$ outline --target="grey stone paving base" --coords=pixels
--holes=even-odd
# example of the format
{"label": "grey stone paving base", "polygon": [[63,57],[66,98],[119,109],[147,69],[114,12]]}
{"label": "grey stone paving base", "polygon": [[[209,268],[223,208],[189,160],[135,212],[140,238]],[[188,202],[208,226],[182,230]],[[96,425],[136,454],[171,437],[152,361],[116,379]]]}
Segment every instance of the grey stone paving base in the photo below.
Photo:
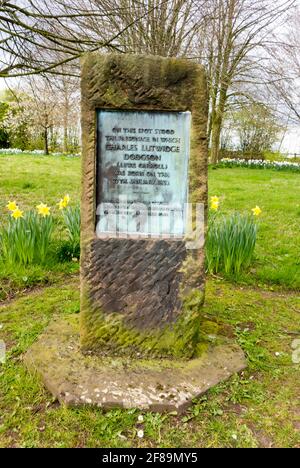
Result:
{"label": "grey stone paving base", "polygon": [[120,407],[161,412],[166,411],[173,411],[182,412],[190,405],[193,399],[199,396],[221,381],[228,379],[231,375],[242,370],[246,367],[246,361],[242,350],[236,345],[226,345],[216,346],[203,357],[189,361],[153,360],[134,360],[123,358],[103,358],[82,355],[79,348],[79,324],[73,320],[60,320],[52,322],[36,343],[29,349],[24,357],[24,361],[30,370],[35,370],[41,377],[48,390],[61,402],[69,406],[86,405],[93,405],[102,408]]}

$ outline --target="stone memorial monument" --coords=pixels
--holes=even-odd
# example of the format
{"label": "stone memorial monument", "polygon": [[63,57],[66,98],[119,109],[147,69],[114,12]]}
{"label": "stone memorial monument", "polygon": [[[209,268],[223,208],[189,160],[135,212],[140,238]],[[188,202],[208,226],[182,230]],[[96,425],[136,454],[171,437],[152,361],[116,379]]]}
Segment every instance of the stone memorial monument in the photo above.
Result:
{"label": "stone memorial monument", "polygon": [[[25,357],[28,365],[38,370],[50,390],[62,401],[68,404],[94,404],[100,407],[120,406],[156,410],[183,410],[196,397],[218,382],[245,367],[244,355],[237,346],[220,342],[211,347],[211,336],[217,334],[217,325],[204,319],[202,311],[205,285],[203,234],[205,230],[207,199],[207,87],[204,69],[194,62],[178,59],[149,56],[89,54],[82,62],[82,171],[81,294],[80,333],[76,321],[70,319],[53,323]],[[46,347],[47,354],[40,351]]]}
{"label": "stone memorial monument", "polygon": [[[81,341],[83,349],[95,353],[135,354],[168,356],[193,355],[197,353],[195,338],[198,332],[198,318],[192,311],[201,307],[204,299],[204,262],[203,247],[186,250],[187,202],[206,205],[207,193],[207,91],[204,69],[192,62],[154,57],[112,55],[104,56],[90,55],[82,66],[82,125],[83,147],[82,234],[82,264]],[[190,328],[190,333],[183,333],[184,328]]]}

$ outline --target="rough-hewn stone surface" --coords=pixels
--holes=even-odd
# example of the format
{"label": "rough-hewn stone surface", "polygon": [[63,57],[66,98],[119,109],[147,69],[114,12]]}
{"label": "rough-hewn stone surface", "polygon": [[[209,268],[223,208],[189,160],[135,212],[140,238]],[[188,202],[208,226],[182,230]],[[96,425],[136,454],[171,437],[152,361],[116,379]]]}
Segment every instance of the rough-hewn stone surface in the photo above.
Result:
{"label": "rough-hewn stone surface", "polygon": [[84,356],[81,352],[79,346],[79,328],[77,322],[70,318],[53,322],[39,339],[27,352],[24,359],[27,366],[39,374],[48,390],[61,402],[69,406],[92,405],[102,408],[121,407],[162,412],[175,410],[179,413],[187,409],[193,400],[221,381],[242,370],[246,367],[245,357],[241,349],[235,345],[229,344],[216,346],[210,350],[199,359],[193,359],[188,362],[181,360],[132,360],[117,358],[103,358],[92,356]]}
{"label": "rough-hewn stone surface", "polygon": [[[207,144],[206,139],[207,117],[207,94],[205,74],[203,68],[190,61],[149,56],[100,55],[92,54],[86,57],[82,64],[82,136],[83,140],[82,177],[82,225],[81,250],[82,254],[81,275],[81,340],[83,348],[95,350],[105,348],[105,343],[98,331],[104,320],[109,328],[110,314],[122,314],[123,325],[137,330],[146,329],[151,333],[155,330],[175,321],[180,315],[185,294],[190,294],[190,287],[204,289],[204,257],[202,249],[187,252],[183,242],[158,241],[136,241],[132,243],[125,240],[113,239],[106,241],[95,240],[96,204],[96,109],[158,110],[173,111],[191,111],[192,117],[190,167],[189,201],[206,203],[207,193]],[[190,260],[193,267],[182,270],[182,262]]]}
{"label": "rough-hewn stone surface", "polygon": [[124,320],[125,324],[143,329],[155,327],[162,328],[169,322],[174,322],[182,306],[179,294],[179,287],[182,274],[178,272],[186,255],[185,243],[181,242],[152,241],[115,239],[103,240],[97,239],[92,243],[91,263],[87,273],[87,280],[90,285],[90,296],[93,304],[98,304],[104,314],[115,312],[124,314]]}

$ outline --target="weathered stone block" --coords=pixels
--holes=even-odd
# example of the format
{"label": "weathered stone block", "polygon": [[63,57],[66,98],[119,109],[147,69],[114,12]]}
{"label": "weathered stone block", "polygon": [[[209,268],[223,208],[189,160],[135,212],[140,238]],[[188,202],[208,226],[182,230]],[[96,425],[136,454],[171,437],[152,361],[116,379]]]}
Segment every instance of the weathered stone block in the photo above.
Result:
{"label": "weathered stone block", "polygon": [[195,355],[200,338],[199,317],[204,297],[204,257],[203,248],[187,250],[184,237],[176,241],[167,238],[156,240],[144,238],[139,240],[114,238],[98,239],[95,232],[97,203],[101,192],[98,156],[99,135],[97,131],[96,110],[156,111],[171,112],[191,112],[191,119],[188,197],[190,202],[207,204],[207,89],[204,69],[194,62],[178,59],[149,56],[100,55],[92,53],[84,59],[82,65],[82,136],[83,140],[82,163],[82,229],[81,246],[82,252],[81,275],[81,344],[83,350],[100,354],[112,352],[119,354],[138,353],[165,356],[169,355],[191,357]]}

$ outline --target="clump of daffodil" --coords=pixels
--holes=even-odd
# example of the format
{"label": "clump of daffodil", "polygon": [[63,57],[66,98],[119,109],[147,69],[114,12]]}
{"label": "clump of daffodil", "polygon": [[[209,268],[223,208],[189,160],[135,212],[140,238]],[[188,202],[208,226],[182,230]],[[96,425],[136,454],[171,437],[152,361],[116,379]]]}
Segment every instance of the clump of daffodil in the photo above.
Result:
{"label": "clump of daffodil", "polygon": [[50,207],[47,206],[47,204],[41,203],[40,204],[36,206],[39,215],[45,217],[50,215]]}
{"label": "clump of daffodil", "polygon": [[255,206],[251,211],[252,211],[253,215],[259,217],[262,212],[261,208],[259,206]]}
{"label": "clump of daffodil", "polygon": [[62,210],[67,207],[70,201],[70,198],[69,194],[67,194],[57,203],[59,204],[57,204],[60,210]]}
{"label": "clump of daffodil", "polygon": [[21,210],[17,207],[11,212],[11,217],[13,217],[15,219],[22,218],[23,216],[23,211]]}
{"label": "clump of daffodil", "polygon": [[213,211],[217,211],[219,208],[220,201],[218,196],[212,196],[210,200],[210,207]]}
{"label": "clump of daffodil", "polygon": [[9,201],[7,205],[6,206],[7,209],[12,212],[16,210],[17,208],[18,210],[18,207],[15,201]]}

